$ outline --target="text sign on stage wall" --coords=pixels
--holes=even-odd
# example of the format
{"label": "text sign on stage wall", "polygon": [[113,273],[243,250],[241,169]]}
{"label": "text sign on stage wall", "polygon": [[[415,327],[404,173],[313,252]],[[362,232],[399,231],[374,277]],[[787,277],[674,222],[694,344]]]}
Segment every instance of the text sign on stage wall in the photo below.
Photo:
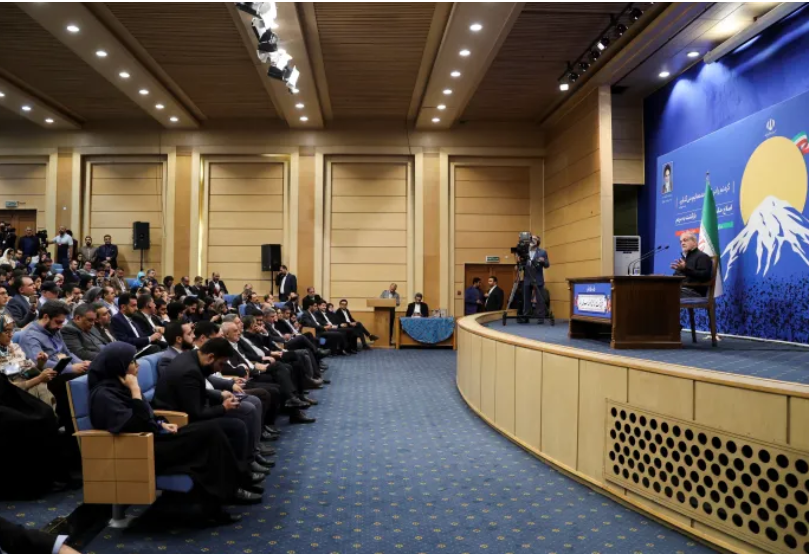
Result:
{"label": "text sign on stage wall", "polygon": [[[803,342],[809,341],[809,220],[807,216],[807,155],[809,151],[809,92],[766,109],[658,158],[656,193],[656,243],[668,246],[673,255],[658,255],[655,260],[655,273],[672,274],[670,266],[680,249],[679,238],[685,231],[699,232],[706,184],[710,185],[715,200],[723,294],[717,300],[717,325],[720,333]],[[697,310],[699,327],[707,329],[707,319],[702,310]]]}
{"label": "text sign on stage wall", "polygon": [[599,283],[573,283],[573,290],[574,301],[573,310],[573,315],[599,318],[607,322],[611,321],[612,310],[611,301],[611,283],[607,281]]}

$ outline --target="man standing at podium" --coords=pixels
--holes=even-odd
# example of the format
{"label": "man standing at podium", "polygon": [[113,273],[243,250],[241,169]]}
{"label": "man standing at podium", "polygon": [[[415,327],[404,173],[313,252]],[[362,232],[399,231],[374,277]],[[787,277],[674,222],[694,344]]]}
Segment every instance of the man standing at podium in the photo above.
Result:
{"label": "man standing at podium", "polygon": [[525,261],[525,269],[523,273],[523,318],[525,323],[533,315],[532,294],[532,289],[536,290],[537,315],[539,318],[539,324],[543,323],[546,316],[546,309],[543,291],[544,287],[544,269],[550,266],[547,252],[543,249],[539,248],[540,240],[538,236],[534,235],[531,240],[528,255]]}
{"label": "man standing at podium", "polygon": [[[671,264],[671,268],[675,271],[673,275],[686,277],[682,283],[706,283],[711,280],[713,264],[711,257],[698,249],[698,241],[696,235],[689,230],[680,235],[680,242],[682,250],[682,257]],[[708,287],[694,287],[682,286],[681,291],[681,298],[690,297],[705,297],[708,293]]]}

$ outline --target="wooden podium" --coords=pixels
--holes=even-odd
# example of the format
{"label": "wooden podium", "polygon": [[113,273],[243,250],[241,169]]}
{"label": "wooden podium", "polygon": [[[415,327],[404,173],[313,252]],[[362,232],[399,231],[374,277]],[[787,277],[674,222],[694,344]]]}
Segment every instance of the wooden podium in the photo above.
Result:
{"label": "wooden podium", "polygon": [[568,279],[570,294],[570,309],[569,338],[592,337],[608,330],[611,334],[610,346],[614,349],[673,348],[682,348],[680,328],[680,288],[683,277],[667,276],[605,276],[597,277]]}
{"label": "wooden podium", "polygon": [[379,337],[379,340],[375,342],[374,348],[386,349],[390,349],[390,326],[392,314],[396,307],[396,299],[368,298],[366,302],[367,307],[374,309],[374,329],[373,333]]}

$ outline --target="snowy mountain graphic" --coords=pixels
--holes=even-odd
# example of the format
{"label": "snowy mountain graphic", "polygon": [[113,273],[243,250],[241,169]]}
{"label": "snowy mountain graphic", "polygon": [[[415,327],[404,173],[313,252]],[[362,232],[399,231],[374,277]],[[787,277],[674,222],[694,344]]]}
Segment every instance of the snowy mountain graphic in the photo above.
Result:
{"label": "snowy mountain graphic", "polygon": [[724,250],[722,257],[730,256],[724,264],[726,270],[724,280],[727,280],[734,266],[753,245],[758,259],[756,273],[765,275],[781,260],[784,247],[788,247],[809,266],[809,220],[789,204],[773,196],[767,196],[752,213],[746,226]]}

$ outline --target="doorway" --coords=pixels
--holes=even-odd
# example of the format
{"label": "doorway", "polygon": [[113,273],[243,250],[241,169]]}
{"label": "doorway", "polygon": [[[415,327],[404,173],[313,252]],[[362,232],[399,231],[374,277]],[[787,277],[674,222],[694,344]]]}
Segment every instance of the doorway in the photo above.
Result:
{"label": "doorway", "polygon": [[514,281],[514,273],[515,269],[513,265],[503,264],[465,264],[465,269],[464,288],[471,286],[473,280],[476,276],[482,280],[482,290],[487,291],[487,281],[490,276],[495,276],[498,280],[498,285],[504,292],[504,304],[506,303]]}
{"label": "doorway", "polygon": [[37,211],[32,209],[30,210],[0,210],[0,221],[5,223],[16,229],[16,233],[18,238],[25,235],[25,230],[28,226],[35,232],[37,231]]}

